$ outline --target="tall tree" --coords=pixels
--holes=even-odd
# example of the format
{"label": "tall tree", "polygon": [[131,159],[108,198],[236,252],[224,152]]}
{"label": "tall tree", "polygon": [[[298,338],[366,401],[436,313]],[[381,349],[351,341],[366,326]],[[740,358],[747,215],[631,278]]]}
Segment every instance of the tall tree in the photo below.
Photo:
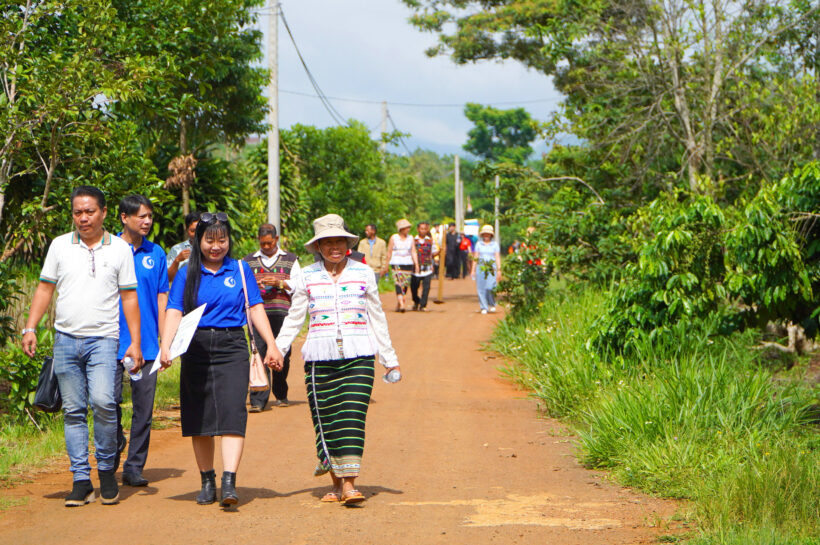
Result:
{"label": "tall tree", "polygon": [[[568,125],[556,124],[557,130],[569,129],[599,152],[602,165],[613,160],[630,165],[629,177],[640,183],[651,177],[660,180],[674,165],[691,190],[711,191],[710,179],[735,176],[751,167],[768,176],[767,164],[788,164],[794,148],[773,148],[762,161],[746,128],[758,125],[755,104],[744,100],[747,87],[754,85],[768,105],[784,93],[792,97],[804,96],[805,79],[796,76],[794,63],[784,71],[784,65],[768,62],[779,46],[779,38],[807,25],[816,35],[816,24],[805,25],[817,16],[818,4],[799,0],[742,1],[716,0],[595,0],[581,4],[573,0],[403,0],[417,12],[410,21],[420,29],[436,33],[440,42],[427,53],[449,55],[458,63],[510,58],[553,77],[556,85],[567,96],[562,114]],[[782,127],[799,139],[818,124],[818,110],[795,112]],[[759,157],[756,162],[741,163],[738,156]]]}
{"label": "tall tree", "polygon": [[464,146],[465,150],[491,162],[502,161],[523,164],[533,152],[531,145],[536,136],[536,124],[528,112],[522,108],[502,110],[492,107],[468,102],[465,107],[465,115],[475,126],[467,132],[469,139]]}
{"label": "tall tree", "polygon": [[158,166],[169,165],[168,186],[181,188],[184,214],[190,210],[190,189],[195,177],[196,165],[208,148],[218,143],[241,144],[248,134],[265,132],[266,101],[261,91],[267,80],[267,71],[260,67],[262,32],[253,26],[256,19],[255,11],[265,0],[182,0],[171,2],[160,0],[114,0],[119,16],[136,37],[137,49],[141,54],[153,57],[168,70],[168,77],[148,82],[145,100],[124,102],[117,108],[143,126],[143,146],[156,159]]}

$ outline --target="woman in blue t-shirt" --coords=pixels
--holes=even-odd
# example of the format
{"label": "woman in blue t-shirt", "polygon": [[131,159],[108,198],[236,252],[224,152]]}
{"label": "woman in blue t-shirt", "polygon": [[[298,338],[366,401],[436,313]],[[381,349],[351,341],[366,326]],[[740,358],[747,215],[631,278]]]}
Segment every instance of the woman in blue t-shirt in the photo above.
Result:
{"label": "woman in blue t-shirt", "polygon": [[223,471],[221,486],[221,506],[229,506],[238,502],[235,486],[237,469],[242,455],[247,418],[245,402],[249,381],[248,345],[243,327],[247,323],[242,278],[239,274],[244,274],[253,325],[268,345],[265,364],[275,369],[282,369],[283,356],[276,347],[257,284],[249,267],[240,267],[240,262],[230,257],[231,231],[227,215],[223,213],[203,213],[196,229],[195,238],[188,264],[181,267],[170,291],[161,348],[161,362],[164,369],[171,365],[170,347],[183,315],[205,304],[205,309],[189,347],[181,357],[180,394],[182,435],[191,437],[196,460],[201,474],[202,488],[196,503],[209,504],[216,501],[214,460],[215,436],[221,436]]}
{"label": "woman in blue t-shirt", "polygon": [[494,295],[493,291],[501,277],[501,261],[499,244],[494,240],[494,228],[489,225],[484,225],[479,232],[481,240],[475,244],[472,262],[471,278],[476,281],[476,286],[482,314],[492,313],[496,312]]}

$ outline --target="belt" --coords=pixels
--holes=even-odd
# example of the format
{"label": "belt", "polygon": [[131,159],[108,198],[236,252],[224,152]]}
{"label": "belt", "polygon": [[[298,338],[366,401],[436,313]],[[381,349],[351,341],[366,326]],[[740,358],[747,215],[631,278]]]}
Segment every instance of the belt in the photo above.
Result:
{"label": "belt", "polygon": [[241,326],[237,326],[235,327],[197,327],[197,331],[221,332],[241,331],[245,328]]}

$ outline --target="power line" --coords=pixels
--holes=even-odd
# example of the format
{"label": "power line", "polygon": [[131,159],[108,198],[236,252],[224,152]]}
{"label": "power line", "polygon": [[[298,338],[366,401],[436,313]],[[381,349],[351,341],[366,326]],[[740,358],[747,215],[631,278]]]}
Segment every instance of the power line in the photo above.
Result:
{"label": "power line", "polygon": [[[280,13],[283,24],[296,51],[298,57],[305,71],[312,86],[316,92],[316,98],[320,99],[325,108],[331,116],[334,121],[340,126],[345,126],[344,117],[333,106],[328,99],[319,86],[316,80],[309,69],[296,42],[292,32],[287,22],[284,12],[280,7]],[[285,92],[281,90],[278,92]]]}
{"label": "power line", "polygon": [[390,122],[394,130],[398,135],[399,140],[406,151],[407,151],[408,155],[412,155],[412,153],[409,149],[405,142],[403,137],[401,135],[401,131],[397,127],[388,109],[387,114],[387,118]]}
{"label": "power line", "polygon": [[[390,106],[412,107],[449,108],[463,108],[465,103],[417,103],[397,102],[387,101]],[[540,103],[553,101],[554,99],[535,99],[515,101],[502,101],[490,102],[489,105],[494,105],[498,106]],[[335,97],[322,95],[327,99],[345,102],[372,104],[381,104],[381,100],[358,99],[354,98]],[[280,93],[316,98],[323,98],[310,93],[280,89]]]}

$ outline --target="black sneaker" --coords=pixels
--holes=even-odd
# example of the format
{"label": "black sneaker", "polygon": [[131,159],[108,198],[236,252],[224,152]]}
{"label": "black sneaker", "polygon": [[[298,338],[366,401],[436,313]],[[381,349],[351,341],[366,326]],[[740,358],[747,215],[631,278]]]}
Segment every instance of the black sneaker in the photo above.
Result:
{"label": "black sneaker", "polygon": [[123,472],[122,477],[122,481],[123,485],[134,487],[143,487],[148,485],[148,481],[143,476],[140,472]]}
{"label": "black sneaker", "polygon": [[113,470],[106,471],[98,470],[98,475],[100,479],[100,493],[101,503],[105,505],[111,505],[119,503],[119,489],[115,475]]}
{"label": "black sneaker", "polygon": [[74,481],[72,491],[65,499],[65,506],[68,507],[82,506],[94,501],[95,500],[94,489],[90,480],[80,480],[78,481]]}

